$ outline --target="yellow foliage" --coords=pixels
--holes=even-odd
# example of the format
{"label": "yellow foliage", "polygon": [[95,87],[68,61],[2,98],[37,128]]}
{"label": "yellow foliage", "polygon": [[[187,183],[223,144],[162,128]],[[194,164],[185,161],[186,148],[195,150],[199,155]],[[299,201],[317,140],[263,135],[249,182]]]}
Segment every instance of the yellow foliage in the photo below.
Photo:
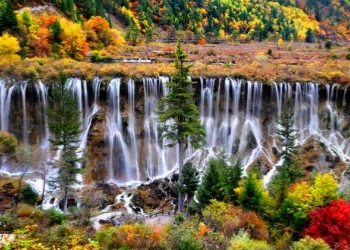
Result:
{"label": "yellow foliage", "polygon": [[279,38],[277,43],[278,47],[279,47],[283,46],[283,42],[284,43],[282,38]]}
{"label": "yellow foliage", "polygon": [[63,29],[63,34],[62,36],[63,40],[62,44],[64,49],[68,55],[74,59],[78,60],[82,60],[85,56],[86,52],[85,50],[86,40],[86,35],[83,31],[81,25],[78,23],[73,23],[69,21],[64,18],[63,17],[60,21],[61,28]]}
{"label": "yellow foliage", "polygon": [[0,38],[0,61],[3,63],[10,63],[10,64],[17,61],[20,61],[20,58],[16,53],[20,51],[20,47],[17,38],[5,32]]}
{"label": "yellow foliage", "polygon": [[198,231],[195,233],[195,237],[198,239],[203,237],[204,235],[210,231],[208,227],[207,229],[207,226],[202,222],[201,222],[198,227]]}
{"label": "yellow foliage", "polygon": [[326,205],[331,201],[339,197],[338,192],[338,184],[334,178],[332,173],[328,172],[330,173],[322,174],[316,174],[314,183],[311,188],[311,201],[310,201],[312,206],[317,207]]}

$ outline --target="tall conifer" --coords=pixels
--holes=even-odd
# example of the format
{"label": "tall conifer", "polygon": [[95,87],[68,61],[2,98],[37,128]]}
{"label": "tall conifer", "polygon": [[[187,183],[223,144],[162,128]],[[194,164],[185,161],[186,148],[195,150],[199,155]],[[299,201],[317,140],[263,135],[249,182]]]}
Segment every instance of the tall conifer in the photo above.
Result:
{"label": "tall conifer", "polygon": [[[179,183],[181,187],[182,180],[181,173],[184,162],[185,152],[189,145],[191,145],[196,148],[200,147],[204,141],[205,131],[199,120],[199,112],[197,107],[194,102],[194,95],[192,87],[193,82],[190,81],[188,76],[191,65],[186,64],[187,55],[181,47],[181,44],[178,40],[175,56],[175,72],[171,80],[166,84],[169,89],[169,93],[161,99],[161,111],[158,112],[161,124],[160,128],[162,137],[168,138],[171,142],[168,146],[172,147],[178,144],[179,148],[179,156],[178,160],[180,177],[179,178]],[[183,199],[183,195],[179,192],[178,210],[182,213]]]}
{"label": "tall conifer", "polygon": [[71,91],[66,86],[66,82],[67,78],[65,74],[61,73],[60,74],[58,82],[53,85],[51,101],[51,107],[46,110],[48,119],[48,126],[52,135],[50,140],[53,150],[60,151],[60,158],[57,163],[59,167],[59,175],[56,181],[51,184],[60,188],[64,193],[64,212],[67,212],[68,193],[71,189],[73,185],[78,183],[76,175],[81,172],[81,169],[76,168],[75,164],[82,160],[77,157],[78,141],[79,143],[78,137],[81,131],[80,129],[81,125],[80,118],[80,111],[79,111],[75,100]]}

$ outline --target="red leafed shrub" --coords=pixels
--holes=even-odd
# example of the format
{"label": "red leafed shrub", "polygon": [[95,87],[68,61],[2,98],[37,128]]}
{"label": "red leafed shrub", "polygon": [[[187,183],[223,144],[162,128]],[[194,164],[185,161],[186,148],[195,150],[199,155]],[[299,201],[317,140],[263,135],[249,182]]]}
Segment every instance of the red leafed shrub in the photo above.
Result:
{"label": "red leafed shrub", "polygon": [[349,203],[342,199],[332,201],[328,206],[316,209],[309,212],[310,222],[308,227],[304,229],[303,234],[308,235],[314,238],[320,238],[322,239],[333,248],[337,250],[350,250],[350,203]]}
{"label": "red leafed shrub", "polygon": [[244,212],[244,213],[241,218],[240,227],[244,229],[245,231],[249,233],[250,237],[253,239],[262,240],[266,240],[268,237],[268,231],[266,223],[254,212],[252,211],[248,211],[250,212]]}

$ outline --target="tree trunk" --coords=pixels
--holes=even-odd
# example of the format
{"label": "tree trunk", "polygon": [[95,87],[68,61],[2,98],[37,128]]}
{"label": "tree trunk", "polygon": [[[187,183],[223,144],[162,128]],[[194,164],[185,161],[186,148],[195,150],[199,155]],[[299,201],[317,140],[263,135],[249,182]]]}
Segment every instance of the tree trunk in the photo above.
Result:
{"label": "tree trunk", "polygon": [[18,206],[20,193],[22,184],[22,181],[28,169],[28,167],[26,166],[18,181],[18,187],[16,201],[16,207]]}
{"label": "tree trunk", "polygon": [[43,205],[45,194],[46,179],[46,176],[44,176],[43,181],[43,187],[41,197],[41,210],[43,210]]}
{"label": "tree trunk", "polygon": [[64,208],[64,212],[66,215],[68,211],[67,206],[68,208],[68,188],[69,187],[65,186],[64,191],[64,206],[63,210]]}
{"label": "tree trunk", "polygon": [[[184,158],[185,152],[185,148],[183,143],[179,141],[178,143],[179,145],[179,157],[178,161],[179,165],[179,176],[178,185],[181,186],[182,184],[182,173]],[[183,212],[183,207],[185,195],[179,192],[178,193],[178,212],[181,213]]]}

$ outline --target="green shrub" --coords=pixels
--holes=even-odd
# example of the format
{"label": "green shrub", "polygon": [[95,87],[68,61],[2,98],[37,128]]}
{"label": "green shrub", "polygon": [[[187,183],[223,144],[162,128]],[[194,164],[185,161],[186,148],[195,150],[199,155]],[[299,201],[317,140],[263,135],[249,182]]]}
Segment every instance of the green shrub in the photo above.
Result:
{"label": "green shrub", "polygon": [[34,191],[30,185],[26,186],[20,190],[20,194],[19,198],[20,202],[22,202],[31,205],[35,205],[38,199],[38,194],[35,190]]}
{"label": "green shrub", "polygon": [[331,249],[327,243],[326,243],[321,239],[314,239],[308,236],[304,238],[303,238],[298,241],[293,243],[291,247],[291,250],[329,250]]}
{"label": "green shrub", "polygon": [[268,245],[265,241],[261,241],[255,240],[250,239],[248,233],[243,231],[240,231],[237,235],[232,238],[230,246],[228,249],[231,250],[273,250],[274,248]]}
{"label": "green shrub", "polygon": [[186,236],[181,238],[178,244],[175,249],[178,250],[199,250],[203,249],[203,246],[201,242],[199,241],[194,237],[190,235],[186,235]]}
{"label": "green shrub", "polygon": [[346,60],[350,60],[350,54],[347,54],[345,57]]}
{"label": "green shrub", "polygon": [[2,213],[4,214],[0,214],[0,230],[1,232],[12,233],[17,227],[18,229],[17,220],[12,214],[8,213]]}
{"label": "green shrub", "polygon": [[47,209],[46,214],[49,220],[49,224],[52,225],[58,224],[59,225],[63,224],[66,219],[66,218],[65,214],[55,209],[52,208],[48,210]]}
{"label": "green shrub", "polygon": [[325,47],[327,50],[331,49],[331,48],[333,45],[332,41],[328,40],[325,42]]}
{"label": "green shrub", "polygon": [[271,56],[272,56],[272,49],[268,49],[267,54]]}

